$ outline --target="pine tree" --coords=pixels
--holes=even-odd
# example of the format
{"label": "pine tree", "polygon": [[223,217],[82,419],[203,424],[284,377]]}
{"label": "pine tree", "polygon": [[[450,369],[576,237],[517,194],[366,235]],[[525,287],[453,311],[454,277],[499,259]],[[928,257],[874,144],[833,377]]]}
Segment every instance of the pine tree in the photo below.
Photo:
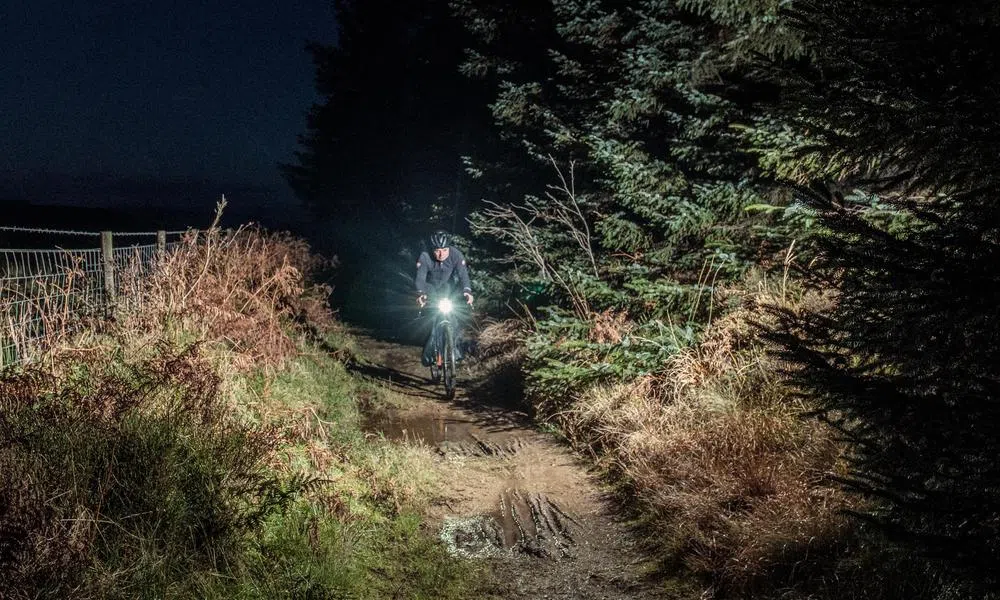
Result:
{"label": "pine tree", "polygon": [[[465,65],[468,72],[493,74],[499,90],[492,109],[507,138],[516,140],[538,164],[575,161],[577,198],[590,223],[599,270],[589,294],[597,299],[596,308],[636,308],[631,296],[639,294],[647,307],[681,311],[705,291],[697,278],[706,264],[725,265],[725,275],[736,276],[760,251],[759,227],[768,220],[749,216],[744,208],[762,201],[750,171],[751,159],[736,146],[729,124],[739,119],[737,105],[700,88],[697,78],[702,54],[713,42],[714,29],[704,20],[668,3],[651,1],[615,2],[557,0],[524,16],[520,9],[508,12],[469,2],[459,3],[469,25],[485,42]],[[572,270],[586,272],[573,239],[557,239],[558,222],[545,241],[554,261]],[[542,197],[534,200],[540,214],[552,208]],[[535,44],[521,44],[522,38],[531,36]]]}
{"label": "pine tree", "polygon": [[335,1],[339,35],[335,46],[309,45],[316,68],[316,86],[322,101],[312,107],[294,164],[283,165],[284,174],[295,191],[317,215],[398,223],[404,231],[415,225],[426,231],[428,220],[449,228],[462,223],[469,208],[469,181],[460,158],[489,134],[489,118],[480,91],[457,71],[465,48],[464,31],[451,14],[445,0],[400,4],[383,0]]}
{"label": "pine tree", "polygon": [[[497,92],[491,107],[505,139],[521,150],[520,163],[532,161],[521,189],[535,182],[535,192],[524,198],[497,195],[496,205],[474,215],[475,230],[507,241],[515,260],[509,278],[523,285],[544,284],[555,306],[571,311],[539,321],[536,383],[552,382],[553,395],[564,398],[567,386],[586,385],[597,379],[627,377],[658,370],[679,345],[693,342],[699,329],[723,309],[713,296],[719,283],[739,277],[750,265],[787,247],[793,230],[770,212],[750,212],[748,208],[765,205],[752,154],[746,153],[732,124],[748,120],[740,105],[707,88],[703,80],[709,73],[704,58],[717,42],[717,25],[670,2],[575,0],[509,4],[463,0],[454,4],[480,43],[470,52],[464,71],[491,81]],[[628,319],[632,333],[623,345],[589,341],[597,313]],[[565,349],[549,343],[553,339],[578,339]]]}
{"label": "pine tree", "polygon": [[[992,44],[1000,24],[995,3],[911,1],[647,0],[555,0],[512,9],[471,0],[457,3],[467,25],[482,41],[465,65],[467,71],[490,76],[499,90],[491,108],[505,134],[540,164],[552,157],[577,163],[579,204],[592,232],[596,274],[589,275],[587,255],[553,216],[559,208],[541,193],[522,221],[534,215],[538,244],[591,311],[625,309],[645,324],[694,304],[706,286],[699,266],[725,260],[731,275],[796,237],[810,235],[816,260],[811,273],[819,285],[839,291],[837,307],[831,314],[782,314],[784,328],[770,333],[808,401],[820,404],[820,414],[853,441],[852,473],[845,483],[879,501],[873,518],[926,553],[946,555],[981,581],[1000,560],[1000,468],[996,465],[1000,350],[994,290],[1000,288],[996,169],[1000,62]],[[590,352],[585,342],[576,341],[564,352],[539,342],[536,376],[564,395],[567,382],[639,373],[662,356],[625,351],[608,366],[609,347]],[[543,339],[581,339],[580,323],[558,315],[540,324]]]}
{"label": "pine tree", "polygon": [[[990,574],[1000,559],[1000,468],[995,461],[1000,445],[993,433],[1000,422],[1000,346],[994,289],[1000,289],[997,232],[1000,222],[995,200],[1000,182],[993,162],[998,153],[999,56],[990,42],[1000,30],[996,5],[984,2],[843,2],[796,2],[776,15],[777,22],[804,44],[796,55],[761,46],[749,52],[746,45],[727,56],[754,85],[774,88],[777,92],[756,104],[755,117],[743,130],[743,139],[765,173],[817,210],[824,229],[814,273],[821,285],[839,290],[837,308],[830,314],[783,314],[785,330],[772,334],[808,399],[821,403],[821,415],[853,441],[852,470],[845,483],[880,502],[871,517],[927,555],[943,558],[985,589],[996,583]],[[748,23],[729,13],[722,19],[739,30]]]}

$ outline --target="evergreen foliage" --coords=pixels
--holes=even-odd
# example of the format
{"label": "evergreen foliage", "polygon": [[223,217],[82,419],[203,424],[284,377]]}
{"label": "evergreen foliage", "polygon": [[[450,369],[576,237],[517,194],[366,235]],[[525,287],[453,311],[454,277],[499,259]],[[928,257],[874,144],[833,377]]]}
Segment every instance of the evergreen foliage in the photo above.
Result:
{"label": "evergreen foliage", "polygon": [[[464,69],[497,84],[493,112],[507,139],[516,142],[537,163],[575,164],[574,202],[587,226],[590,256],[560,215],[568,195],[556,193],[496,206],[475,216],[476,230],[507,242],[519,265],[517,280],[546,282],[553,301],[573,313],[554,311],[537,323],[526,366],[536,401],[557,411],[571,394],[597,382],[656,371],[659,353],[648,362],[624,342],[659,322],[663,336],[640,336],[658,343],[697,339],[698,328],[725,307],[715,305],[717,284],[738,275],[754,262],[768,267],[795,239],[815,284],[840,293],[832,314],[781,312],[782,326],[769,333],[808,402],[819,402],[819,414],[852,441],[852,472],[845,483],[876,501],[877,513],[867,515],[927,555],[944,558],[976,580],[1000,561],[995,428],[998,421],[995,299],[997,222],[995,169],[997,106],[996,6],[987,2],[811,1],[651,0],[599,1],[555,0],[523,7],[461,0],[455,6],[479,41]],[[610,318],[616,335],[602,339],[594,331]]]}
{"label": "evergreen foliage", "polygon": [[[809,46],[809,59],[788,61],[777,57],[750,62],[755,79],[783,89],[746,137],[761,157],[761,165],[816,207],[829,234],[821,239],[817,274],[839,289],[840,297],[833,314],[783,315],[787,331],[775,334],[805,394],[822,402],[822,416],[845,433],[855,450],[848,485],[883,501],[884,509],[871,516],[931,556],[944,559],[987,587],[996,583],[986,576],[999,561],[1000,470],[995,461],[1000,445],[991,433],[1000,421],[996,402],[998,390],[996,302],[998,217],[994,200],[999,187],[992,158],[998,154],[995,127],[1000,82],[996,76],[997,56],[990,41],[999,32],[994,5],[972,2],[949,8],[930,2],[837,2],[797,4],[783,16]],[[864,188],[864,194],[843,194],[843,186]]]}
{"label": "evergreen foliage", "polygon": [[[497,96],[491,107],[505,139],[522,148],[535,164],[534,178],[548,164],[547,193],[519,200],[506,198],[472,216],[473,230],[508,244],[517,268],[506,276],[521,285],[546,284],[549,299],[572,311],[579,322],[563,333],[585,345],[595,314],[619,314],[643,334],[622,334],[614,352],[570,378],[581,386],[608,377],[656,371],[670,351],[649,353],[643,339],[660,348],[677,348],[693,341],[695,332],[721,310],[718,284],[740,277],[751,264],[773,259],[812,224],[800,211],[789,210],[782,196],[770,195],[755,171],[755,157],[741,148],[742,134],[730,125],[750,119],[740,104],[700,85],[718,31],[714,24],[672,3],[649,1],[614,2],[559,0],[507,10],[499,4],[465,1],[453,3],[469,29],[480,41],[465,63],[465,70],[496,86]],[[557,373],[547,365],[582,364],[595,357],[573,344],[538,343],[527,366],[542,382]],[[542,340],[564,339],[554,333],[568,317],[545,321],[538,334]]]}

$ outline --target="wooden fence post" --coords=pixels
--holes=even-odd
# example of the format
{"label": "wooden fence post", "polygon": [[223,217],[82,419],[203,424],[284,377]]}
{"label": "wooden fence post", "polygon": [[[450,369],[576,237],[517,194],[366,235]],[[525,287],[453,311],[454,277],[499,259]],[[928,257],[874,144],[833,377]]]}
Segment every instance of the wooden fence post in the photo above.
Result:
{"label": "wooden fence post", "polygon": [[101,231],[101,250],[104,278],[104,288],[106,304],[113,306],[116,298],[115,274],[114,269],[113,244],[113,237],[111,231]]}
{"label": "wooden fence post", "polygon": [[166,232],[163,230],[158,230],[156,233],[156,239],[157,257],[162,260],[163,256],[165,255],[166,249]]}

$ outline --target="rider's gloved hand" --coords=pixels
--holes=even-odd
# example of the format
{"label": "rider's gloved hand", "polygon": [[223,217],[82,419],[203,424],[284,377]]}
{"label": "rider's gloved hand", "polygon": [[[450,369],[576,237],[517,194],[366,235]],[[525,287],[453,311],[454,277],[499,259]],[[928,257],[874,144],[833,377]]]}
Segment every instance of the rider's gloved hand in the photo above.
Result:
{"label": "rider's gloved hand", "polygon": [[471,306],[473,303],[474,298],[470,292],[464,292],[463,295],[465,296],[467,304]]}
{"label": "rider's gloved hand", "polygon": [[427,295],[425,294],[419,294],[417,300],[418,304],[420,308],[424,308],[426,304],[427,300]]}

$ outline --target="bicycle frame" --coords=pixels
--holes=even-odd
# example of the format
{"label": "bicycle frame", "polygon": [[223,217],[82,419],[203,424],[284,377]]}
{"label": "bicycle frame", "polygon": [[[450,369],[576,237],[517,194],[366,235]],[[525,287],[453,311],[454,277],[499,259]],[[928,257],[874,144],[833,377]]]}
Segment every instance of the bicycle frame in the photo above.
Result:
{"label": "bicycle frame", "polygon": [[449,298],[442,298],[435,303],[435,319],[432,329],[435,365],[440,369],[445,390],[445,394],[448,399],[452,399],[455,394],[456,373],[457,367],[455,352],[454,328],[452,323],[455,313],[455,306]]}

